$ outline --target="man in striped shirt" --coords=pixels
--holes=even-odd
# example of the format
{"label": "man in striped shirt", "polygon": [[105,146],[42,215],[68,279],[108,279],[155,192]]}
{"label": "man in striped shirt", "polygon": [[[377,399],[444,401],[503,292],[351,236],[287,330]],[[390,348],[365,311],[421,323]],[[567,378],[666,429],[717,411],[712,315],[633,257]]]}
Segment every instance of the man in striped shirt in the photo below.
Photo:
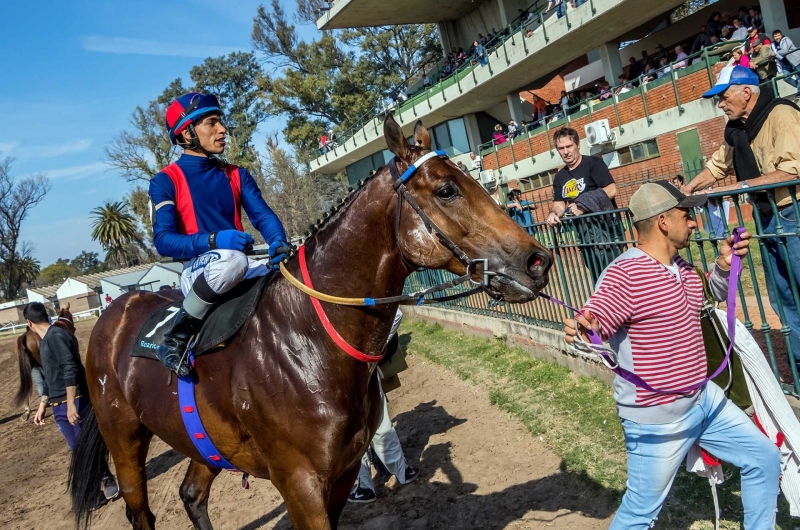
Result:
{"label": "man in striped shirt", "polygon": [[[592,327],[618,353],[619,365],[641,377],[655,392],[645,390],[618,376],[614,380],[615,397],[624,430],[628,457],[628,480],[626,493],[610,529],[650,529],[661,508],[679,467],[693,444],[697,444],[716,456],[741,468],[745,528],[773,528],[779,484],[780,454],[777,448],[724,394],[712,381],[693,391],[678,393],[663,392],[681,390],[703,382],[708,372],[700,318],[704,294],[701,279],[696,271],[678,255],[678,250],[687,248],[696,224],[690,215],[690,209],[705,203],[705,196],[686,196],[666,180],[642,185],[632,197],[629,205],[638,234],[638,247],[630,249],[613,261],[599,278],[596,292],[585,305],[583,315],[565,321],[566,340],[572,344],[578,332]],[[708,277],[712,293],[720,301],[726,297],[732,253],[747,255],[750,235],[745,233],[736,245],[732,237],[720,244],[718,258]]]}

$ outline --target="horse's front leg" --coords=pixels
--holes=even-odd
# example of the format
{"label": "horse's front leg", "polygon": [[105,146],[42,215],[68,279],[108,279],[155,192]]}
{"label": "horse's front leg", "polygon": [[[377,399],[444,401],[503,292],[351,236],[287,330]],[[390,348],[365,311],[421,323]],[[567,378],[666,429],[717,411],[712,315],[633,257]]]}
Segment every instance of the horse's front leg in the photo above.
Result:
{"label": "horse's front leg", "polygon": [[330,485],[315,469],[299,465],[290,470],[270,470],[270,478],[283,497],[290,519],[295,530],[331,530],[331,526],[328,511],[328,501],[330,494]]}

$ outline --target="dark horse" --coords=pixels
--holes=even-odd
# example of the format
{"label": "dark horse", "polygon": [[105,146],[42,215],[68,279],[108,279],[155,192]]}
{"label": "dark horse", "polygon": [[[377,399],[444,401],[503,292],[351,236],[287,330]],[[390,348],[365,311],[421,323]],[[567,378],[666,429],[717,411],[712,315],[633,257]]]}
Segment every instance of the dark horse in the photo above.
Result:
{"label": "dark horse", "polygon": [[[252,318],[223,350],[198,358],[196,365],[198,410],[216,448],[231,464],[254,477],[270,479],[282,495],[294,529],[335,529],[359,470],[360,461],[380,420],[380,402],[374,364],[362,363],[340,350],[323,328],[308,297],[280,276],[266,286]],[[179,412],[175,377],[168,385],[168,371],[158,362],[128,356],[136,336],[146,317],[178,295],[167,293],[131,292],[117,299],[97,322],[89,342],[86,371],[94,413],[86,422],[72,463],[71,493],[78,524],[85,520],[96,494],[102,460],[110,452],[126,507],[126,516],[135,529],[153,529],[156,521],[148,503],[145,462],[153,433],[191,460],[179,494],[195,529],[212,529],[207,509],[210,488],[220,469],[207,464],[188,437]],[[462,276],[466,268],[424,225],[419,216],[406,201],[396,230],[398,199],[388,166],[352,195],[333,216],[306,241],[308,268],[315,290],[342,297],[379,297],[399,295],[413,267],[445,269]],[[489,288],[509,302],[529,302],[546,284],[551,255],[500,209],[480,185],[449,161],[438,157],[428,160],[407,183],[407,189],[430,219],[471,258],[487,258],[489,269],[496,272]],[[384,350],[397,305],[350,307],[322,303],[331,323],[345,340],[360,351],[375,356]],[[414,131],[415,146],[409,145],[399,125],[390,116],[384,124],[385,137],[400,174],[431,149],[431,136],[419,122]],[[290,259],[286,268],[296,277],[301,277],[298,259]]]}
{"label": "dark horse", "polygon": [[[16,344],[20,379],[20,385],[13,402],[15,407],[26,405],[21,417],[26,422],[30,415],[29,398],[32,388],[32,372],[34,368],[42,369],[40,350],[41,337],[28,328],[17,340]],[[61,327],[68,331],[74,336],[75,328],[72,315],[69,310],[69,303],[60,310],[53,325]]]}

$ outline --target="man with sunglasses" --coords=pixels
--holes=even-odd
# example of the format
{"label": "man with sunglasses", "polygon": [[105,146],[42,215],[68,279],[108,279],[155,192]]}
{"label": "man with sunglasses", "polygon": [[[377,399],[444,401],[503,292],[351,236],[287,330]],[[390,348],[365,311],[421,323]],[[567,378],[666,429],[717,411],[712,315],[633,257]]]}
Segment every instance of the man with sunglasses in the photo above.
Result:
{"label": "man with sunglasses", "polygon": [[181,289],[186,297],[181,308],[172,319],[172,324],[157,352],[159,359],[171,370],[182,376],[189,375],[190,369],[184,358],[188,343],[200,329],[204,319],[214,305],[241,280],[266,275],[270,268],[261,261],[249,259],[244,253],[254,245],[253,237],[244,231],[241,218],[242,208],[269,246],[269,261],[273,268],[290,250],[284,228],[277,216],[266,203],[256,182],[246,169],[229,164],[219,157],[225,150],[227,130],[222,121],[222,112],[216,96],[192,92],[177,98],[166,110],[166,128],[171,142],[183,148],[183,155],[156,175],[150,182],[149,193],[152,203],[154,244],[161,255],[187,261],[181,276]]}

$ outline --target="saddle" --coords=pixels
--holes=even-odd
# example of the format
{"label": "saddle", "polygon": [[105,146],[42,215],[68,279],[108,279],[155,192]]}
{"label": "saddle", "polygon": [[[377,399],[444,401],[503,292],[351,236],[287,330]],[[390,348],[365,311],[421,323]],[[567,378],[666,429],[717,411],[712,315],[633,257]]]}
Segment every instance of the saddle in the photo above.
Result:
{"label": "saddle", "polygon": [[[215,350],[222,346],[236,334],[252,315],[265,285],[273,278],[275,273],[271,273],[265,276],[243,281],[227,293],[223,301],[215,307],[207,317],[194,342],[193,351],[195,357]],[[179,310],[182,299],[166,303],[153,313],[144,323],[138,334],[130,353],[131,357],[140,357],[158,360],[156,353],[158,346],[162,341],[166,332],[170,329],[172,320]]]}

